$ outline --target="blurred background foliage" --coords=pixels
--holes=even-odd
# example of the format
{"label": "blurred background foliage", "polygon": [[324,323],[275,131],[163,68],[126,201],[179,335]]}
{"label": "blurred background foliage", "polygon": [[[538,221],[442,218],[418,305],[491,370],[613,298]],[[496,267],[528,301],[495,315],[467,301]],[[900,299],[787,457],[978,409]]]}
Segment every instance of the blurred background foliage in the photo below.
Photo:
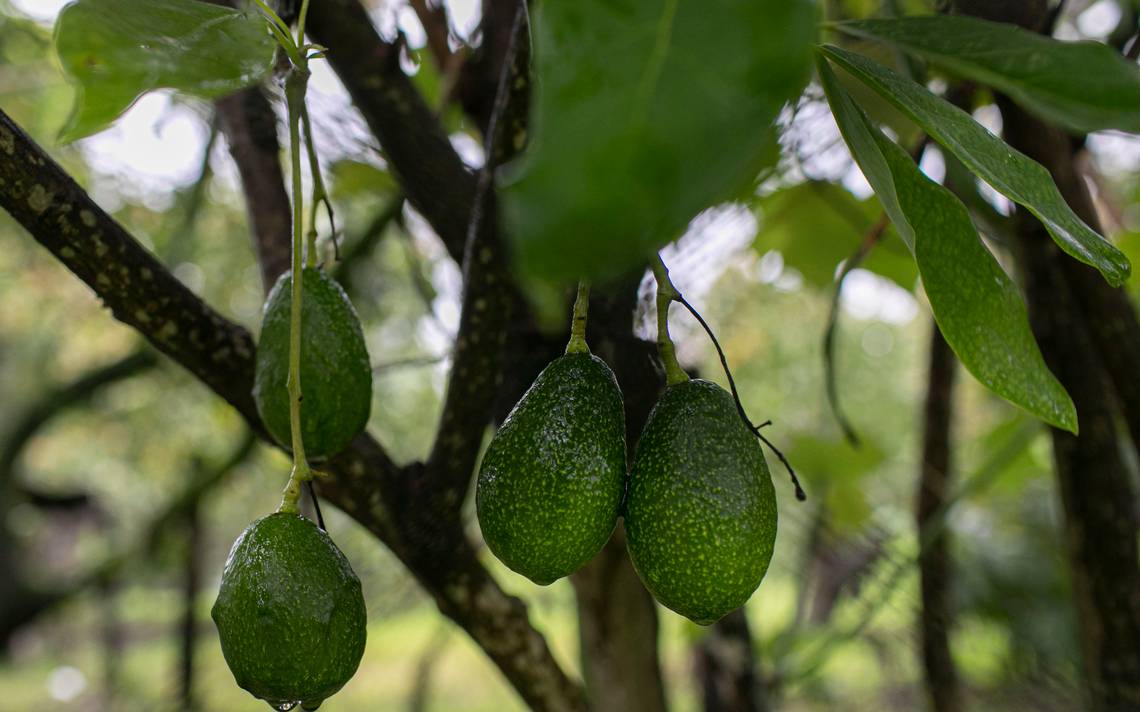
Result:
{"label": "blurred background foliage", "polygon": [[[863,443],[847,444],[825,400],[822,339],[833,297],[835,272],[877,222],[881,211],[847,156],[815,87],[784,118],[784,161],[753,202],[709,210],[665,256],[680,287],[718,331],[747,406],[797,466],[811,498],[800,505],[780,473],[781,527],[773,568],[748,608],[762,675],[780,709],[917,709],[921,704],[913,507],[930,319],[905,248],[891,231],[861,269],[850,274],[840,303],[835,368],[842,405]],[[9,561],[3,605],[52,591],[51,605],[7,636],[0,664],[0,709],[155,710],[180,708],[188,561],[199,573],[192,598],[194,698],[203,710],[259,710],[264,706],[233,685],[208,616],[228,546],[248,521],[275,508],[289,469],[287,457],[259,444],[231,468],[220,468],[246,437],[240,418],[178,367],[161,362],[99,389],[38,427],[0,475],[0,514]],[[958,486],[947,519],[957,566],[953,647],[976,709],[1072,709],[1078,661],[1047,441],[1041,428],[962,374],[955,397],[954,452]],[[73,99],[50,54],[50,26],[60,1],[0,0],[0,103],[191,288],[232,319],[256,330],[262,295],[235,173],[222,139],[212,140],[210,105],[163,94],[146,97],[111,131],[68,146],[55,141]],[[377,148],[331,73],[318,65],[313,99],[318,135],[344,231],[342,277],[350,282],[377,370],[371,430],[400,461],[425,456],[438,415],[449,346],[458,321],[459,274],[421,218],[405,206]],[[391,555],[348,518],[326,506],[328,526],[362,578],[371,622],[361,671],[325,709],[520,710],[519,700],[475,646],[439,614]],[[6,448],[37,405],[70,383],[145,348],[131,330],[113,321],[90,292],[2,215],[0,225],[0,441]],[[1140,147],[1120,134],[1090,138],[1100,201],[1119,243],[1140,263]],[[574,598],[567,580],[542,589],[504,569],[488,554],[484,559],[508,589],[522,597],[568,671],[578,670]],[[700,708],[693,650],[707,632],[662,609],[662,657],[671,705],[680,712]],[[406,67],[432,102],[441,80],[422,53],[423,34],[403,3],[393,0],[372,9],[381,30],[408,34]],[[1061,30],[1069,36],[1106,37],[1124,5],[1102,0],[1070,3]],[[677,318],[681,361],[705,377],[723,380],[715,354],[693,322]],[[454,109],[444,115],[460,155],[479,161],[477,134]],[[878,0],[830,2],[830,16],[859,17],[881,11]],[[454,2],[458,36],[472,28],[470,3]],[[922,165],[936,179],[946,166],[932,149]],[[639,328],[650,334],[650,314],[638,313]]]}

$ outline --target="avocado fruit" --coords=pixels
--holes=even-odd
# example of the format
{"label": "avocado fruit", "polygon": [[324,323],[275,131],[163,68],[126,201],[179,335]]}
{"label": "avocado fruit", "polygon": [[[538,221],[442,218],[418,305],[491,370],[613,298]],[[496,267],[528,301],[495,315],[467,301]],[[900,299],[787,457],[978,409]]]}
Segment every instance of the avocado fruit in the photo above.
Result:
{"label": "avocado fruit", "polygon": [[360,582],[343,554],[324,531],[297,514],[278,512],[251,523],[235,542],[224,567],[220,591],[211,613],[219,633],[223,655],[239,686],[280,710],[299,704],[306,710],[316,709],[322,701],[337,692],[355,673],[364,651],[366,636],[366,611]]}
{"label": "avocado fruit", "polygon": [[602,548],[615,528],[626,480],[626,450],[623,400],[615,376],[605,362],[586,351],[562,355],[548,365],[514,407],[490,443],[481,464],[476,491],[477,514],[485,541],[493,553],[509,568],[544,586],[577,570]]}
{"label": "avocado fruit", "polygon": [[651,412],[635,451],[625,510],[627,545],[634,566],[648,590],[665,606],[699,624],[708,625],[745,603],[760,583],[770,563],[778,528],[774,486],[758,440],[742,421],[732,396],[718,385],[698,378],[669,386]]}
{"label": "avocado fruit", "polygon": [[[319,268],[304,268],[302,284],[302,335],[300,381],[302,391],[301,428],[306,458],[317,460],[333,456],[342,450],[368,423],[372,400],[372,372],[359,317],[341,286]],[[279,278],[267,298],[256,356],[254,396],[258,411],[267,429],[276,441],[288,449],[292,444],[287,384],[292,294],[292,272],[287,272]]]}

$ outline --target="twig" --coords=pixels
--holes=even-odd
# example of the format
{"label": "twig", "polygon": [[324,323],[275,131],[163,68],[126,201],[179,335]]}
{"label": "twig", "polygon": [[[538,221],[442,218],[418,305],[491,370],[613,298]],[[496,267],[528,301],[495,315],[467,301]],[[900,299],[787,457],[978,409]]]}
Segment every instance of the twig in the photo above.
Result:
{"label": "twig", "polygon": [[888,216],[884,212],[879,219],[866,233],[854,252],[845,262],[836,280],[823,341],[823,352],[826,393],[829,406],[845,437],[853,446],[859,447],[861,443],[856,431],[843,412],[839,404],[835,362],[835,337],[837,330],[841,293],[846,279],[850,272],[860,266],[866,257],[881,239],[890,223]]}
{"label": "twig", "polygon": [[712,342],[717,352],[739,414],[741,418],[752,433],[764,443],[777,457],[787,470],[794,486],[796,499],[800,501],[807,501],[806,493],[802,487],[794,470],[786,456],[763,435],[760,428],[771,424],[770,420],[766,421],[759,426],[755,425],[748,416],[743,406],[725,354],[717,338],[709,325],[696,309],[682,296],[678,294],[676,301],[686,308],[693,317],[697,320]]}
{"label": "twig", "polygon": [[85,401],[103,387],[132,377],[157,365],[157,356],[148,349],[137,351],[121,359],[88,372],[69,384],[53,390],[28,406],[16,420],[16,424],[0,444],[0,486],[11,479],[12,472],[22,450],[35,434],[56,416]]}
{"label": "twig", "polygon": [[393,370],[412,367],[420,367],[434,365],[442,362],[451,356],[450,352],[433,356],[421,356],[404,358],[377,364],[372,367],[373,373],[380,373]]}
{"label": "twig", "polygon": [[526,23],[526,3],[520,0],[515,14],[511,44],[502,66],[492,115],[485,138],[485,161],[478,175],[474,199],[468,221],[463,264],[464,290],[459,328],[454,349],[454,359],[436,437],[426,466],[434,494],[450,508],[458,508],[469,483],[484,429],[490,419],[502,372],[502,352],[514,296],[505,265],[494,206],[495,192],[492,186],[494,169],[513,146],[508,142],[505,150],[501,150],[500,119],[508,110],[518,68],[514,61]]}
{"label": "twig", "polygon": [[405,197],[399,193],[380,208],[362,232],[360,236],[348,243],[331,271],[332,278],[340,283],[347,293],[352,296],[355,286],[352,274],[352,267],[367,255],[372,252],[386,233],[387,229],[399,216],[405,203]]}
{"label": "twig", "polygon": [[444,71],[448,68],[455,53],[451,51],[449,43],[450,29],[450,22],[446,8],[439,2],[430,3],[426,0],[409,0],[409,3],[415,12],[426,34],[428,47],[438,67]]}
{"label": "twig", "polygon": [[317,523],[320,529],[327,532],[316,491],[315,493],[314,481],[311,479],[307,481],[307,488],[317,519]]}

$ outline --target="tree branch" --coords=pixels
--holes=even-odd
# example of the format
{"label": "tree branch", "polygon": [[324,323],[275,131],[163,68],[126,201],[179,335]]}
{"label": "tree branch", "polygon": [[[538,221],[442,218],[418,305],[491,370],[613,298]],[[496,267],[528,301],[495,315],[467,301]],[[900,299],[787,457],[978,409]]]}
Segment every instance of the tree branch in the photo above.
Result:
{"label": "tree branch", "polygon": [[277,116],[260,87],[251,87],[216,101],[219,118],[234,161],[240,173],[255,250],[265,290],[271,288],[279,276],[290,268],[291,246],[291,204],[285,188],[277,131]]}
{"label": "tree branch", "polygon": [[409,3],[415,12],[426,34],[428,48],[432,55],[438,67],[445,71],[454,57],[449,44],[450,24],[447,10],[439,0],[409,0]]}
{"label": "tree branch", "polygon": [[[1136,378],[1137,366],[1140,362],[1140,318],[1126,291],[1109,285],[1092,269],[1073,260],[1061,261],[1061,268],[1085,317],[1085,322],[1109,377],[1133,443],[1140,447],[1140,378]],[[1011,143],[1049,169],[1063,196],[1082,220],[1098,231],[1102,231],[1098,214],[1083,177],[1078,170],[1074,152],[1080,150],[1070,135],[1055,127],[1044,124],[1007,99],[999,98],[999,104]]]}
{"label": "tree branch", "polygon": [[156,365],[158,358],[149,350],[139,350],[125,357],[86,373],[74,381],[50,392],[26,408],[15,426],[0,444],[0,488],[4,488],[10,480],[16,462],[22,449],[41,427],[55,416],[86,400],[101,388],[111,384],[134,376]]}
{"label": "tree branch", "polygon": [[328,59],[381,145],[411,204],[421,213],[443,241],[449,253],[458,263],[462,263],[475,187],[475,177],[460,159],[434,113],[400,67],[398,48],[378,35],[366,10],[357,0],[314,0],[307,22],[307,30],[316,41],[329,48]]}
{"label": "tree branch", "polygon": [[[1123,372],[1120,367],[1140,335],[1127,332],[1129,317],[1135,325],[1135,313],[1123,292],[1090,281],[1049,239],[1042,224],[1022,210],[1014,212],[1018,261],[1024,275],[1031,324],[1047,363],[1074,400],[1080,424],[1080,436],[1052,429],[1058,485],[1065,516],[1065,531],[1084,670],[1083,679],[1089,710],[1133,709],[1140,698],[1140,662],[1134,653],[1140,645],[1140,602],[1133,593],[1140,587],[1140,565],[1137,557],[1135,492],[1117,437],[1115,418],[1118,407],[1132,423],[1140,401],[1130,404],[1127,380],[1135,378],[1135,361]],[[998,95],[1005,138],[1013,146],[1049,168],[1067,202],[1095,229],[1099,225],[1086,190],[1074,166],[1072,140],[1058,129],[1038,121],[1007,98]],[[1045,12],[1042,2],[1022,4],[1035,12],[1013,19],[1030,30],[1042,27]],[[1116,322],[1106,329],[1102,322]]]}
{"label": "tree branch", "polygon": [[526,4],[517,0],[508,60],[510,65],[504,65],[496,93],[495,110],[491,118],[485,144],[486,161],[480,172],[470,219],[464,262],[464,294],[459,330],[454,349],[454,359],[436,439],[427,463],[426,474],[449,508],[458,509],[468,488],[485,427],[490,421],[502,378],[503,352],[511,312],[518,299],[511,284],[500,236],[492,179],[495,168],[514,153],[511,146],[504,146],[505,126],[500,121],[517,95],[512,90],[520,80],[526,82],[527,66],[516,61],[517,50],[527,29]]}
{"label": "tree branch", "polygon": [[953,412],[953,389],[956,361],[952,351],[936,325],[932,322],[926,399],[924,408],[922,458],[917,498],[916,518],[921,546],[918,563],[920,576],[921,604],[920,626],[925,680],[930,708],[936,712],[957,712],[962,709],[961,691],[949,641],[949,632],[952,616],[950,594],[952,572],[948,538],[944,524],[951,479],[951,423]]}

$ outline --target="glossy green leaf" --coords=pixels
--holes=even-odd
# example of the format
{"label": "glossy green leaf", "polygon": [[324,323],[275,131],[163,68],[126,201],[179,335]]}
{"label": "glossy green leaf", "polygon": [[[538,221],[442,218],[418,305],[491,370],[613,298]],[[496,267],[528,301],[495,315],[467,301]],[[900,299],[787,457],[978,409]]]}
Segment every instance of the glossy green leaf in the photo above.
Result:
{"label": "glossy green leaf", "polygon": [[[833,286],[839,264],[850,257],[856,250],[869,230],[877,223],[882,213],[882,207],[872,198],[861,200],[839,185],[825,182],[808,181],[775,192],[757,201],[761,225],[754,246],[762,252],[772,249],[780,251],[786,265],[799,271],[808,283],[818,287],[829,288]],[[892,227],[888,227],[887,232],[863,262],[861,267],[892,280],[904,289],[913,290],[917,279],[917,271],[912,257]]]}
{"label": "glossy green leaf", "polygon": [[1098,269],[1112,285],[1119,286],[1128,277],[1131,267],[1125,255],[1082,221],[1067,204],[1045,168],[1010,146],[979,124],[968,114],[933,94],[924,87],[865,57],[831,45],[825,45],[821,50],[831,59],[894,103],[934,139],[957,157],[972,171],[999,192],[1027,209],[1043,223],[1061,249],[1077,259]]}
{"label": "glossy green leaf", "polygon": [[836,26],[844,32],[862,38],[885,41],[960,76],[988,85],[1006,94],[1044,120],[1080,132],[1088,132],[1106,129],[1140,132],[1140,67],[1122,57],[1115,49],[1098,42],[1064,42],[1008,24],[991,22],[961,15],[939,15],[873,19],[841,23]]}
{"label": "glossy green leaf", "polygon": [[1077,432],[1076,410],[1064,388],[1048,370],[1031,331],[1025,306],[1018,290],[981,241],[964,206],[949,191],[923,175],[905,151],[882,133],[842,89],[827,62],[821,56],[816,64],[831,110],[852,153],[898,230],[912,250],[938,326],[960,360],[977,379],[994,392],[1053,425]]}
{"label": "glossy green leaf", "polygon": [[76,106],[61,138],[69,141],[103,130],[119,116],[142,94],[158,88],[171,88],[206,98],[215,98],[259,82],[271,69],[276,45],[261,16],[194,0],[79,0],[62,9],[55,28],[55,48],[64,71],[78,87]]}
{"label": "glossy green leaf", "polygon": [[501,207],[523,276],[559,283],[582,277],[605,278],[645,263],[650,252],[678,236],[701,209],[745,194],[761,170],[778,158],[773,123],[785,102],[799,93],[810,74],[812,45],[817,33],[817,12],[813,0],[581,0],[541,3],[535,22],[536,96],[531,119],[531,147],[506,176]]}

